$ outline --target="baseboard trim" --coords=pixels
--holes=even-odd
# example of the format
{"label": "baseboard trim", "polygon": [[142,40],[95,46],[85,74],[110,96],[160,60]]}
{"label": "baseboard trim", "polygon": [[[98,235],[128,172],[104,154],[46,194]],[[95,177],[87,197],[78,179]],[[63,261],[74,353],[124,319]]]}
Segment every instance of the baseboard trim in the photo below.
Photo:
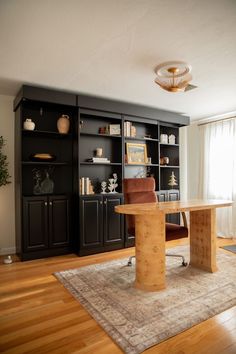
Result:
{"label": "baseboard trim", "polygon": [[10,247],[8,248],[0,248],[0,255],[9,255],[16,254],[16,248],[14,247]]}

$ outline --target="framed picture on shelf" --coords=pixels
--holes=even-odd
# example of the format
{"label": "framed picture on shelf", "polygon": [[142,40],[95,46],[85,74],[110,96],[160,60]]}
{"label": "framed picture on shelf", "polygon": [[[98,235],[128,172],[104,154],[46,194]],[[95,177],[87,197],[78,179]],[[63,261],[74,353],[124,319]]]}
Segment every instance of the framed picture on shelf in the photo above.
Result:
{"label": "framed picture on shelf", "polygon": [[147,151],[146,144],[140,144],[130,143],[126,143],[127,161],[128,164],[146,164],[147,162]]}
{"label": "framed picture on shelf", "polygon": [[121,134],[120,125],[121,124],[110,124],[109,127],[109,134],[112,135],[119,135]]}

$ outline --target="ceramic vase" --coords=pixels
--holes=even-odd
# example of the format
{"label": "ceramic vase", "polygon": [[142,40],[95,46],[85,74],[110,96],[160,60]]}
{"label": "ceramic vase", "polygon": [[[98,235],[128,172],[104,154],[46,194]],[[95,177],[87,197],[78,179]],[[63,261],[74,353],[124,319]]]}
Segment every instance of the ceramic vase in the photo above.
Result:
{"label": "ceramic vase", "polygon": [[25,130],[29,130],[31,131],[35,129],[35,123],[30,119],[26,119],[23,124],[23,126]]}
{"label": "ceramic vase", "polygon": [[63,115],[58,119],[57,124],[57,128],[59,132],[59,133],[63,134],[67,134],[69,132],[70,124],[69,116],[67,115]]}

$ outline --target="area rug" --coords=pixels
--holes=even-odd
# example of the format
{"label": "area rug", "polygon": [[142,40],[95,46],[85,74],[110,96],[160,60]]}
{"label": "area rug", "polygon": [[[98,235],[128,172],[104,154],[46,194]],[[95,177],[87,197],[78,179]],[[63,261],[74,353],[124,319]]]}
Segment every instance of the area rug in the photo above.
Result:
{"label": "area rug", "polygon": [[220,247],[231,252],[236,253],[236,245],[227,245],[226,246],[222,246]]}
{"label": "area rug", "polygon": [[[217,256],[218,271],[214,273],[209,273],[190,267],[182,267],[179,258],[166,257],[167,267],[167,289],[158,292],[150,293],[135,289],[133,285],[135,276],[135,266],[127,267],[127,258],[60,272],[54,274],[122,349],[127,354],[137,354],[142,352],[146,349],[163,341],[231,307],[236,305],[236,255],[219,252]],[[171,252],[185,255],[188,259],[189,250],[188,246],[180,246],[170,250]]]}

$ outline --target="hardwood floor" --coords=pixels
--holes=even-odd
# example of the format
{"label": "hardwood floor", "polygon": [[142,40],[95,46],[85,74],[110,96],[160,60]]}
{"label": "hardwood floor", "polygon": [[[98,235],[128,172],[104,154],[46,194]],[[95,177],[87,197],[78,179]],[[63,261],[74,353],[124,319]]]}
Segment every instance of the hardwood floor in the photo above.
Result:
{"label": "hardwood floor", "polygon": [[[26,262],[15,262],[9,265],[0,264],[0,308],[1,312],[0,323],[0,352],[16,354],[27,353],[52,353],[63,354],[67,353],[92,354],[117,354],[123,352],[119,348],[83,308],[57,280],[52,274],[57,271],[80,267],[86,265],[123,257],[127,257],[134,253],[134,248],[84,257],[78,257],[74,254]],[[148,354],[236,354],[236,306],[226,311],[168,340],[145,351]],[[168,242],[168,247],[183,244],[183,240]],[[218,245],[233,243],[225,240],[218,240]]]}

